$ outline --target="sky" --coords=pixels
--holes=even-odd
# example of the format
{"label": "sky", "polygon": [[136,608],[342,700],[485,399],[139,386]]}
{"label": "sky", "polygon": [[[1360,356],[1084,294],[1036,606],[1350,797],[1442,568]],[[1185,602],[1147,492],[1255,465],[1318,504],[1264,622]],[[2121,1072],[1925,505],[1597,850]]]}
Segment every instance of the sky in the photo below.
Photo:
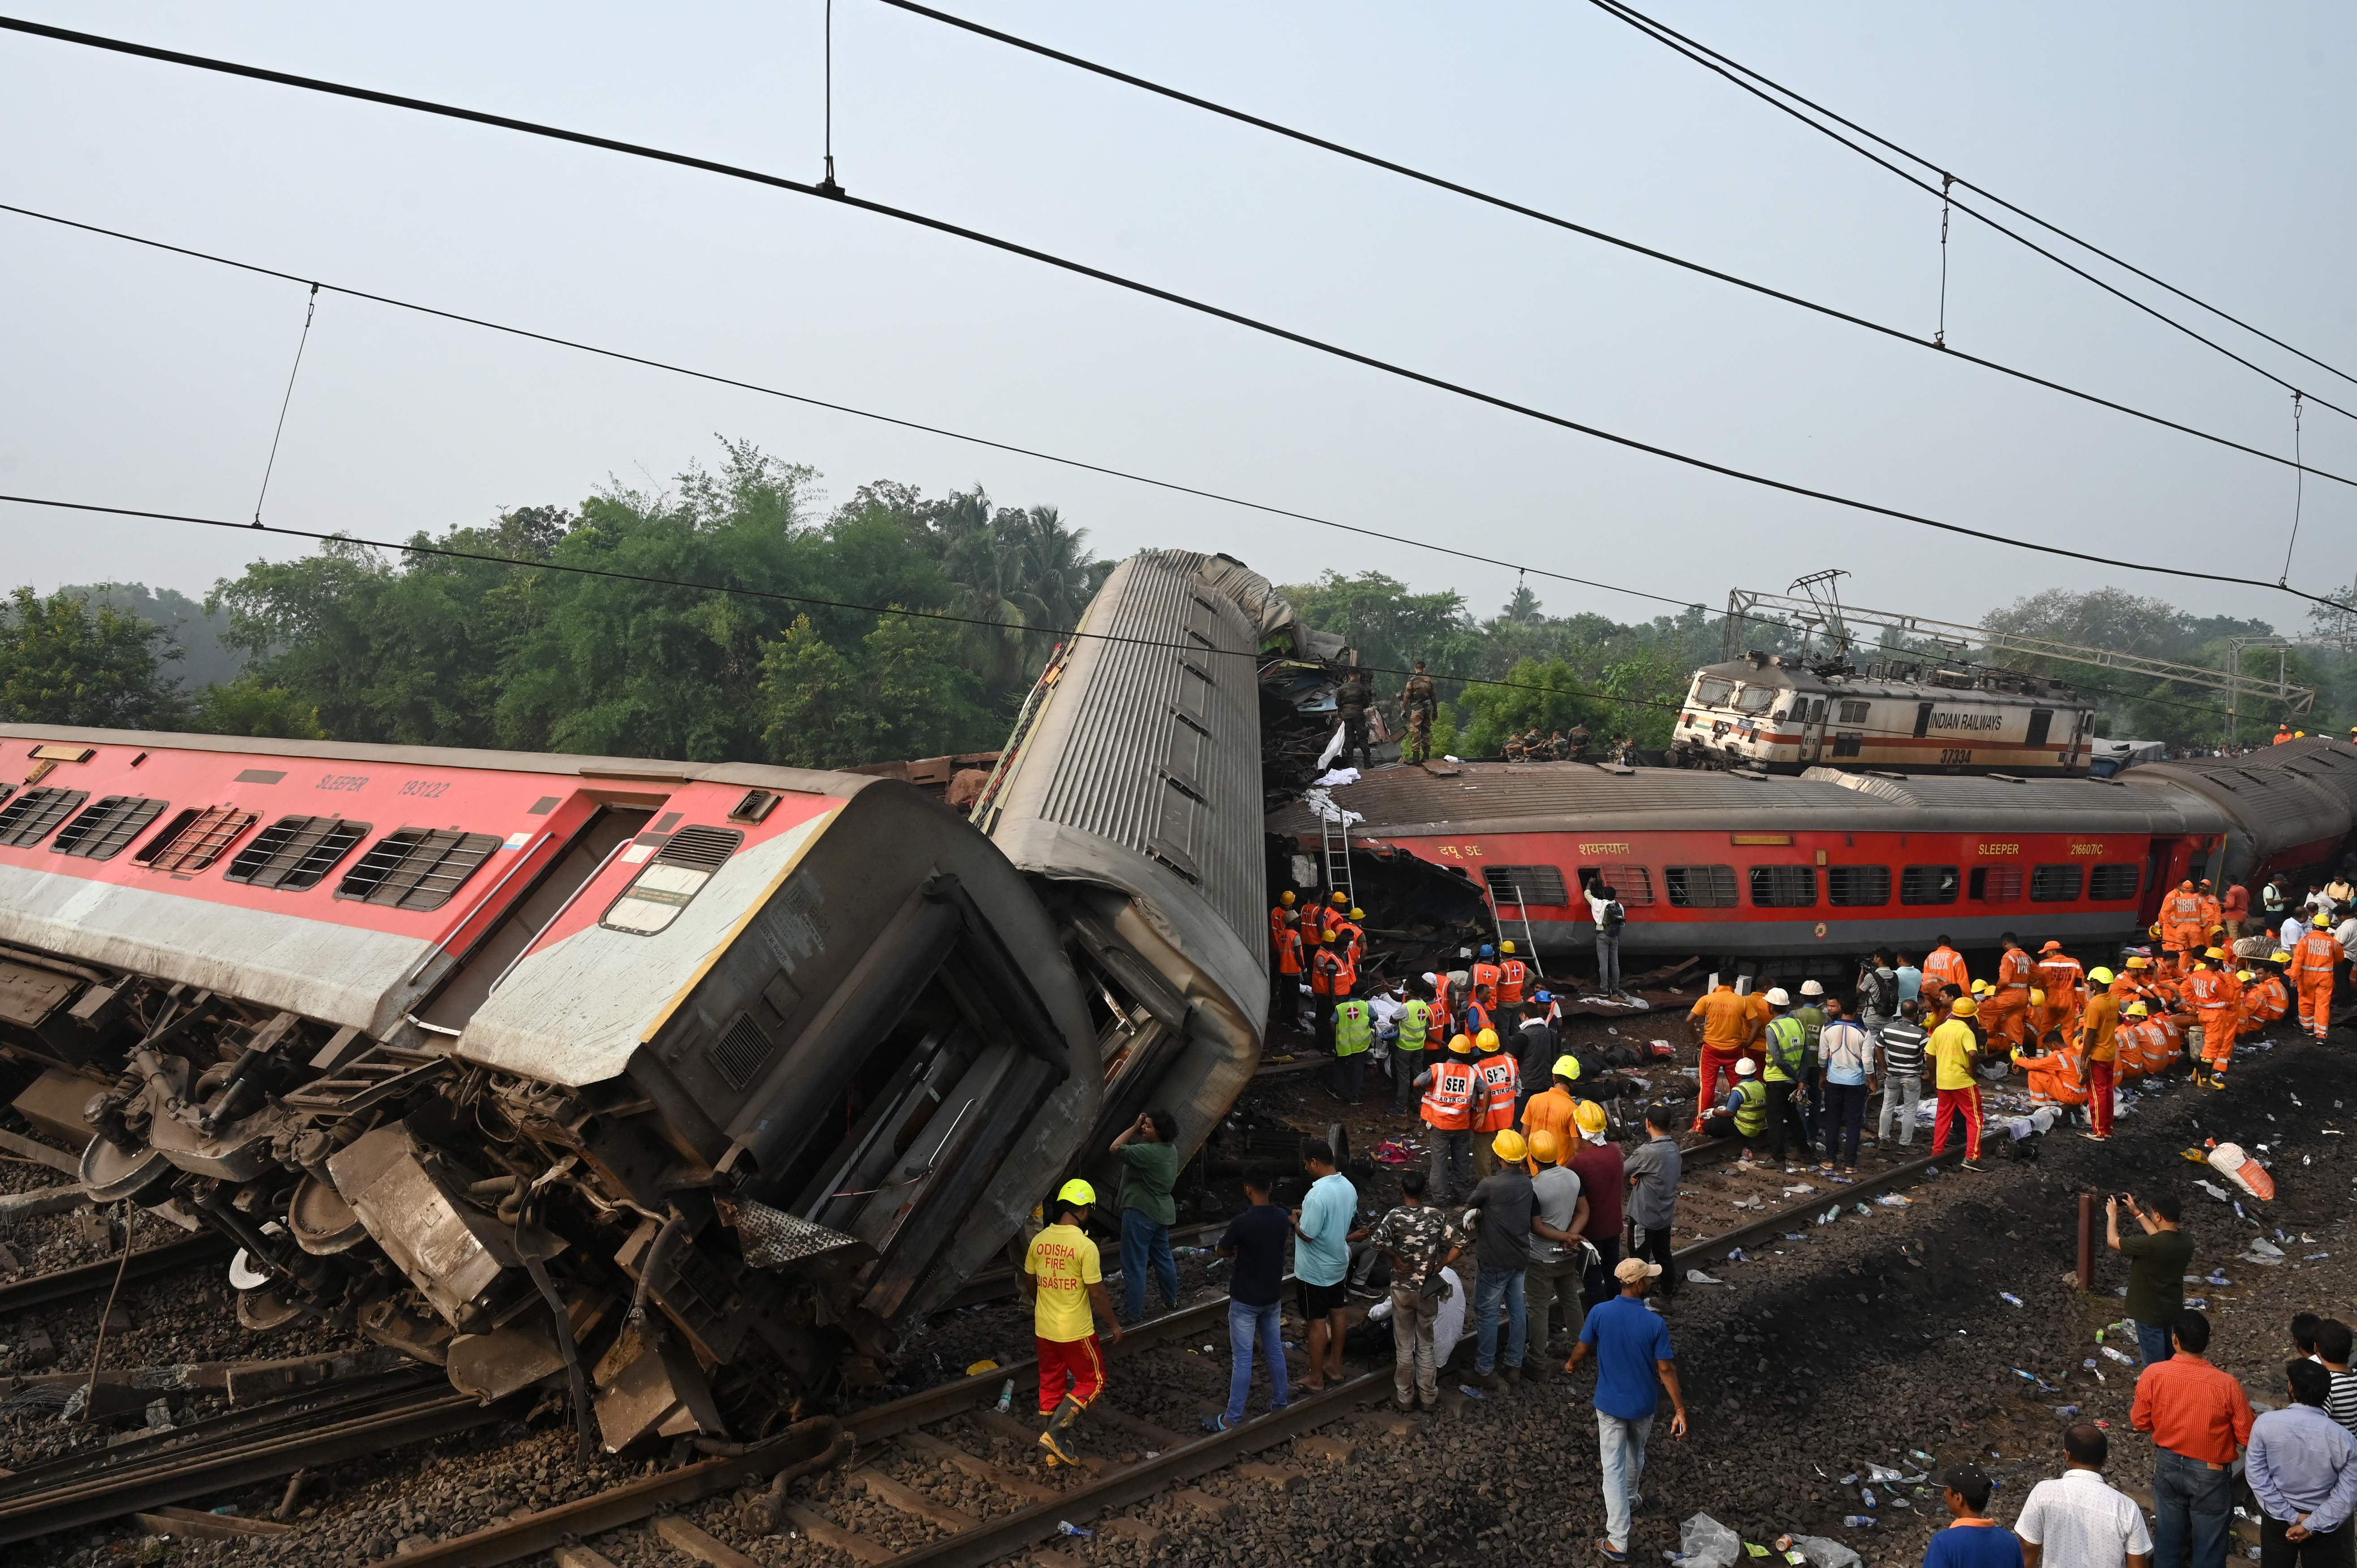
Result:
{"label": "sky", "polygon": [[[496,130],[0,33],[0,201],[841,403],[1690,602],[1846,567],[1850,602],[1964,621],[2040,588],[2115,586],[2297,629],[2305,607],[2271,589],[2192,583],[1969,541],[1738,483],[1476,403],[967,242],[798,195]],[[838,0],[833,21],[837,177],[853,192],[1060,253],[1634,438],[1845,495],[2102,556],[2277,578],[2293,526],[2294,474],[1214,118],[866,0]],[[1658,17],[2328,361],[2357,373],[2357,304],[2347,286],[2357,189],[2356,9],[2346,5],[1655,3]],[[1929,337],[1940,313],[1940,204],[1586,4],[1111,6],[943,0],[945,9]],[[1164,545],[1229,552],[1280,582],[1372,568],[1493,611],[1514,574],[327,295],[309,335],[264,511],[274,524],[397,538],[623,485],[650,489],[736,438],[820,470],[835,499],[877,478],[1059,507],[1106,555]],[[824,134],[822,2],[344,6],[16,2],[17,16],[507,113],[813,180]],[[240,520],[252,515],[306,309],[306,290],[0,213],[0,491]],[[2280,389],[1960,216],[1947,251],[1946,333],[1952,345],[2288,455],[2292,400]],[[192,593],[301,542],[0,504],[0,583],[141,580]],[[2357,575],[2357,489],[2309,479],[2290,581],[2330,593]],[[2357,410],[2357,388],[2211,319],[2202,328],[2307,390]],[[2311,406],[2301,429],[2307,460],[2357,477],[2357,425]],[[1537,579],[1547,609],[1641,619],[1664,605]]]}

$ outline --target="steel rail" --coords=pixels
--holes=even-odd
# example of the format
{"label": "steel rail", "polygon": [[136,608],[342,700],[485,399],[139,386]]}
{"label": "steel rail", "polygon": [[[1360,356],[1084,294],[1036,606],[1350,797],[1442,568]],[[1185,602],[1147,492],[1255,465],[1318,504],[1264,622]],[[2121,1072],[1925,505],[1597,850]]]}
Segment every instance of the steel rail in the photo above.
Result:
{"label": "steel rail", "polygon": [[0,1317],[101,1292],[110,1288],[120,1267],[124,1283],[171,1273],[230,1252],[226,1240],[210,1233],[133,1251],[127,1262],[116,1257],[35,1275],[0,1286]]}

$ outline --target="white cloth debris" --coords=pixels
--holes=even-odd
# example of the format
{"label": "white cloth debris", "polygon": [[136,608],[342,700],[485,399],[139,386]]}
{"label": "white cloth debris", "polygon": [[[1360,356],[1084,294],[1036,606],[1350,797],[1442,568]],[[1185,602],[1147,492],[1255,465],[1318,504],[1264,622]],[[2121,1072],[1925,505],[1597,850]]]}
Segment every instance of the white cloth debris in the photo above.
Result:
{"label": "white cloth debris", "polygon": [[1338,723],[1337,730],[1319,756],[1318,766],[1321,771],[1329,768],[1342,751],[1347,733],[1347,726]]}
{"label": "white cloth debris", "polygon": [[1350,785],[1360,781],[1362,774],[1355,768],[1347,767],[1329,770],[1314,781],[1317,786],[1329,788]]}
{"label": "white cloth debris", "polygon": [[1323,789],[1312,788],[1302,796],[1303,802],[1316,815],[1325,821],[1354,825],[1364,821],[1363,814],[1341,809],[1332,800],[1329,793]]}

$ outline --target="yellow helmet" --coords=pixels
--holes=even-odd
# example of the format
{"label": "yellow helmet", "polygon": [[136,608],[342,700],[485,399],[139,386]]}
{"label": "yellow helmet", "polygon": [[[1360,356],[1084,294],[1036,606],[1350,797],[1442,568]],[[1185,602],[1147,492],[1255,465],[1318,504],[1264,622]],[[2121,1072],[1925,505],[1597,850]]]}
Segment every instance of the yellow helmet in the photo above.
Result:
{"label": "yellow helmet", "polygon": [[1553,1065],[1551,1071],[1552,1076],[1577,1081],[1581,1076],[1580,1064],[1577,1057],[1567,1054],[1559,1057]]}
{"label": "yellow helmet", "polygon": [[1297,901],[1297,897],[1294,891],[1288,889],[1281,894],[1279,900],[1281,906],[1287,908],[1293,908]]}
{"label": "yellow helmet", "polygon": [[1510,1164],[1517,1163],[1528,1157],[1525,1141],[1521,1133],[1510,1128],[1496,1133],[1491,1144],[1492,1152],[1501,1161]]}
{"label": "yellow helmet", "polygon": [[1599,1104],[1591,1101],[1579,1101],[1575,1107],[1575,1122],[1584,1134],[1599,1133],[1605,1130],[1607,1123],[1605,1112]]}
{"label": "yellow helmet", "polygon": [[1347,894],[1340,890],[1331,892],[1329,901],[1337,908],[1346,907],[1349,901]]}
{"label": "yellow helmet", "polygon": [[2099,966],[2090,972],[2088,977],[2092,983],[2107,985],[2113,983],[2116,977],[2108,967]]}
{"label": "yellow helmet", "polygon": [[1514,954],[1517,950],[1514,943],[1512,940],[1503,940],[1499,944],[1501,953],[1508,955]]}
{"label": "yellow helmet", "polygon": [[2145,1017],[2149,1015],[2149,1008],[2145,1002],[2138,1000],[2131,1004],[2126,1011],[2128,1015],[2137,1017]]}
{"label": "yellow helmet", "polygon": [[1363,910],[1356,907],[1352,907],[1349,911],[1349,918],[1355,920],[1361,920],[1366,918]]}
{"label": "yellow helmet", "polygon": [[1096,1200],[1092,1187],[1085,1180],[1076,1177],[1068,1181],[1058,1190],[1059,1202],[1082,1206],[1092,1206]]}
{"label": "yellow helmet", "polygon": [[1542,1165],[1551,1165],[1559,1163],[1560,1144],[1557,1136],[1552,1130],[1541,1129],[1531,1133],[1527,1141],[1529,1157]]}
{"label": "yellow helmet", "polygon": [[2030,992],[2029,998],[2030,1004],[2036,1006],[2041,1006],[2045,1004],[2047,998],[2045,991],[2041,988],[2033,987]]}
{"label": "yellow helmet", "polygon": [[1485,1027],[1480,1031],[1475,1042],[1476,1047],[1484,1052],[1497,1051],[1500,1047],[1500,1039],[1494,1028]]}
{"label": "yellow helmet", "polygon": [[2254,979],[2254,972],[2248,970],[2237,971],[2236,978],[2241,982],[2247,983]]}
{"label": "yellow helmet", "polygon": [[1957,998],[1953,1004],[1952,1011],[1956,1017],[1972,1017],[1978,1013],[1978,1004],[1970,996]]}
{"label": "yellow helmet", "polygon": [[2331,924],[2330,917],[2326,913],[2320,911],[2313,918],[2313,925],[2318,929],[2329,929]]}
{"label": "yellow helmet", "polygon": [[2148,935],[2158,940],[2162,935],[2161,926],[2157,922],[2148,927]]}
{"label": "yellow helmet", "polygon": [[2150,960],[2143,955],[2133,955],[2126,961],[2126,968],[2131,971],[2150,968]]}
{"label": "yellow helmet", "polygon": [[1471,1054],[1473,1047],[1470,1037],[1460,1033],[1454,1036],[1448,1042],[1448,1047],[1451,1052],[1458,1054]]}
{"label": "yellow helmet", "polygon": [[2226,956],[2222,948],[2212,945],[2205,950],[2203,956],[2211,960],[2223,960]]}
{"label": "yellow helmet", "polygon": [[2289,963],[2291,955],[2286,951],[2278,950],[2270,954],[2268,961],[2274,963]]}
{"label": "yellow helmet", "polygon": [[1337,933],[1331,929],[1320,929],[1318,940],[1322,943],[1331,944],[1336,939]]}

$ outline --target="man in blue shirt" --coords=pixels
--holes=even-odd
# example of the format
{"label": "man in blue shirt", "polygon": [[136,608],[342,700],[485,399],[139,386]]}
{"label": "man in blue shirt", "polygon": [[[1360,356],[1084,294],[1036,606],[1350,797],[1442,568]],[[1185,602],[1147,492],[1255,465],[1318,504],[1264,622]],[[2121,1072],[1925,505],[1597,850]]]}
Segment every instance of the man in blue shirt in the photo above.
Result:
{"label": "man in blue shirt", "polygon": [[1589,1311],[1565,1370],[1569,1373],[1592,1356],[1598,1370],[1594,1403],[1598,1420],[1602,1483],[1607,1510],[1607,1539],[1598,1543],[1599,1553],[1614,1563],[1627,1563],[1633,1507],[1641,1481],[1645,1450],[1663,1388],[1666,1388],[1673,1407],[1672,1435],[1683,1440],[1689,1425],[1666,1324],[1643,1300],[1663,1271],[1661,1264],[1632,1257],[1620,1262],[1615,1270],[1620,1294]]}
{"label": "man in blue shirt", "polygon": [[1898,1002],[1901,1004],[1920,999],[1922,972],[1914,957],[1908,954],[1900,954],[1894,973]]}
{"label": "man in blue shirt", "polygon": [[1303,1386],[1314,1393],[1342,1379],[1349,1254],[1348,1234],[1355,1227],[1357,1197],[1353,1185],[1337,1171],[1332,1149],[1324,1140],[1311,1139],[1302,1144],[1302,1163],[1312,1182],[1302,1205],[1292,1216],[1296,1242],[1295,1265],[1299,1311],[1307,1327],[1308,1365]]}
{"label": "man in blue shirt", "polygon": [[1975,1466],[1961,1465],[1950,1467],[1942,1477],[1946,1506],[1953,1522],[1932,1537],[1923,1559],[1923,1568],[2023,1568],[2025,1560],[2020,1540],[1988,1518],[1987,1508],[1994,1487],[1988,1476]]}
{"label": "man in blue shirt", "polygon": [[2286,1370],[2292,1404],[2260,1415],[2252,1427],[2246,1457],[2246,1477],[2262,1509],[2261,1568],[2327,1568],[2351,1562],[2348,1520],[2357,1500],[2357,1441],[2324,1409],[2331,1393],[2332,1375],[2320,1362],[2304,1359],[2288,1362]]}

